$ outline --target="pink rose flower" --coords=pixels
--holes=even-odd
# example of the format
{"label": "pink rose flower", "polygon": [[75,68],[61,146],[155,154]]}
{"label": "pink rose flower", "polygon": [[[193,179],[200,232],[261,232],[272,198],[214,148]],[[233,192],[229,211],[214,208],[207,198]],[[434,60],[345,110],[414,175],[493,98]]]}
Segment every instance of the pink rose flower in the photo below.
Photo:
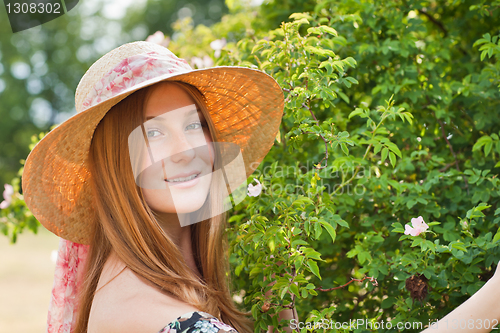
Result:
{"label": "pink rose flower", "polygon": [[214,54],[215,58],[218,58],[221,54],[221,49],[226,46],[227,43],[225,38],[221,38],[223,39],[219,39],[212,41],[210,44],[210,46],[214,51],[215,49]]}
{"label": "pink rose flower", "polygon": [[248,195],[251,196],[255,197],[259,195],[261,193],[262,189],[262,185],[258,180],[254,178],[254,180],[259,184],[255,186],[251,184],[248,185]]}
{"label": "pink rose flower", "polygon": [[165,37],[162,31],[156,31],[154,34],[147,37],[146,41],[158,44],[163,46],[166,47],[169,45],[170,39],[169,37]]}
{"label": "pink rose flower", "polygon": [[4,209],[8,207],[11,203],[12,199],[12,195],[14,194],[13,186],[9,184],[4,184],[5,189],[3,193],[3,197],[4,199],[0,204],[0,209]]}
{"label": "pink rose flower", "polygon": [[405,226],[405,230],[404,234],[413,236],[417,236],[426,231],[429,227],[424,221],[422,216],[417,217],[419,218],[412,218],[411,221],[413,227],[412,227],[407,224]]}

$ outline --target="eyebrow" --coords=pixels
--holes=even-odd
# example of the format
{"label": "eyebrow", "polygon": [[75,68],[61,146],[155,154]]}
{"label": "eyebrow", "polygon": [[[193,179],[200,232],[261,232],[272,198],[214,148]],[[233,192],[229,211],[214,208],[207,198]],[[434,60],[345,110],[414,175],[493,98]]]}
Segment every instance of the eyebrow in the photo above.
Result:
{"label": "eyebrow", "polygon": [[[190,116],[196,113],[200,113],[203,117],[203,114],[201,110],[197,108],[198,109],[194,109],[188,112],[185,116],[186,117]],[[150,116],[145,118],[147,119],[145,120],[149,120],[157,117],[159,116]]]}

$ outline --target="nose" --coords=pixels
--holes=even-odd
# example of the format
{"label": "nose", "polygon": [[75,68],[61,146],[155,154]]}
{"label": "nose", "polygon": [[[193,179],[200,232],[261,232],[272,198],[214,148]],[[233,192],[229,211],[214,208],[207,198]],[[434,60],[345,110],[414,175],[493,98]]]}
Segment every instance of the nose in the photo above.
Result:
{"label": "nose", "polygon": [[196,155],[195,151],[192,146],[192,145],[186,138],[183,134],[179,134],[172,137],[172,139],[168,143],[169,147],[171,145],[169,152],[169,157],[173,163],[187,162],[191,161]]}

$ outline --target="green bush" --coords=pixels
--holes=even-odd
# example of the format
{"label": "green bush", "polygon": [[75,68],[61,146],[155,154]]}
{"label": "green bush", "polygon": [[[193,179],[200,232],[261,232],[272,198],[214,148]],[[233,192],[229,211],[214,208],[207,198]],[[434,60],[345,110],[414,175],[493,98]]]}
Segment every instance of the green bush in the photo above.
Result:
{"label": "green bush", "polygon": [[[430,322],[443,317],[477,291],[493,273],[499,258],[500,221],[498,168],[500,164],[499,54],[498,8],[471,2],[408,1],[404,3],[355,1],[319,1],[313,11],[294,14],[277,29],[243,39],[225,53],[217,64],[255,66],[274,76],[283,88],[286,98],[285,113],[278,142],[256,174],[264,189],[260,196],[238,207],[233,226],[233,260],[238,287],[246,291],[245,301],[262,328],[274,323],[269,316],[292,303],[297,308],[300,321],[320,322],[325,319],[340,323],[356,319],[379,322],[378,329],[367,330],[365,325],[351,331],[397,331],[396,322],[417,324],[410,331],[419,331]],[[418,236],[404,235],[405,225],[420,215],[430,228]],[[273,273],[284,275],[273,286],[273,298],[266,301],[267,282]],[[326,292],[317,290],[341,286],[356,278],[360,280],[367,277],[377,278],[378,284],[366,281]],[[393,329],[381,328],[380,323],[393,322]]]}
{"label": "green bush", "polygon": [[[397,331],[396,322],[427,324],[446,315],[478,290],[491,276],[499,259],[500,219],[499,195],[500,139],[499,93],[500,81],[499,1],[423,1],[385,2],[321,0],[313,3],[289,1],[269,2],[258,9],[248,9],[234,0],[226,2],[232,12],[212,27],[194,26],[188,21],[177,22],[178,36],[168,47],[182,57],[209,55],[219,65],[247,66],[260,69],[275,77],[285,93],[285,113],[275,145],[254,175],[263,186],[261,195],[246,200],[230,212],[231,264],[234,270],[233,285],[244,295],[241,307],[251,311],[256,321],[256,332],[270,325],[282,326],[273,314],[295,305],[301,322],[347,322],[358,319],[373,323],[338,331]],[[406,224],[420,215],[430,228],[416,236],[404,234]],[[218,58],[214,57],[209,42],[226,37],[227,44]],[[276,20],[284,15],[290,18],[276,29]],[[415,326],[405,331],[421,331],[423,327]],[[303,328],[300,332],[324,330]],[[264,297],[271,289],[272,297]]]}

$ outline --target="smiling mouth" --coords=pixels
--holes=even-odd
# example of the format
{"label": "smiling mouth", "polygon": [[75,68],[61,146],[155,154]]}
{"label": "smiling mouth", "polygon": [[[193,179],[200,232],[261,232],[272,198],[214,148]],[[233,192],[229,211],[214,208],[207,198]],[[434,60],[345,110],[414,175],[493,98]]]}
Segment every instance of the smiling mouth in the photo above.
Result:
{"label": "smiling mouth", "polygon": [[166,182],[175,184],[178,183],[183,183],[197,178],[201,173],[200,173],[186,177],[182,177],[174,179],[164,179]]}

